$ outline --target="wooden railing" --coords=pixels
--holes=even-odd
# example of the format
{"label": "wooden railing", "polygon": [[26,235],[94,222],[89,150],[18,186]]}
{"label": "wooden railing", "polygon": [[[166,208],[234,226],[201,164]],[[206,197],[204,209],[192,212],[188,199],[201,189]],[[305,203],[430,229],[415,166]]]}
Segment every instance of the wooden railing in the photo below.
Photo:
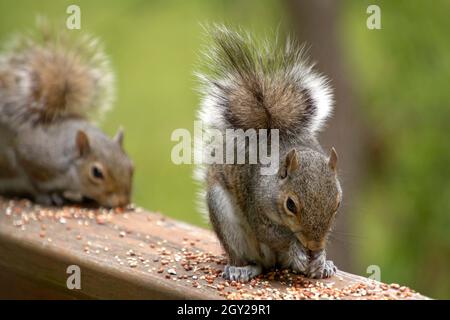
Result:
{"label": "wooden railing", "polygon": [[124,211],[92,210],[69,207],[48,209],[36,206],[25,200],[15,201],[0,198],[0,298],[75,299],[79,298],[108,299],[325,299],[333,298],[344,299],[427,299],[408,288],[394,284],[388,285],[340,271],[332,278],[319,281],[309,280],[285,270],[269,272],[246,284],[225,281],[220,275],[226,261],[215,235],[210,231],[136,208],[131,208]]}

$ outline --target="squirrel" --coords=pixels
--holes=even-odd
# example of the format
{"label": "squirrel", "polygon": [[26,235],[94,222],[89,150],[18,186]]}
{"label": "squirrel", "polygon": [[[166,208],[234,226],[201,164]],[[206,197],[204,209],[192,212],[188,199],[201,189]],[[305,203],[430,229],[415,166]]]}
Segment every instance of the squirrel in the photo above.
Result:
{"label": "squirrel", "polygon": [[[325,278],[334,275],[337,269],[332,261],[326,259],[326,243],[342,199],[342,192],[337,173],[337,153],[333,147],[329,155],[323,151],[316,136],[333,109],[332,90],[326,77],[313,70],[313,65],[306,56],[304,47],[288,37],[284,44],[277,40],[260,42],[244,31],[230,29],[222,24],[206,28],[211,41],[204,56],[206,69],[197,73],[201,84],[201,99],[198,117],[206,131],[218,130],[225,136],[225,130],[278,129],[280,158],[275,175],[263,175],[259,172],[262,164],[203,164],[197,168],[196,177],[203,185],[202,200],[212,226],[228,258],[223,274],[225,279],[246,282],[266,270],[278,267],[291,269],[310,278]],[[241,149],[248,153],[248,145]]]}
{"label": "squirrel", "polygon": [[110,138],[94,125],[92,118],[93,114],[105,111],[112,104],[114,78],[109,61],[98,41],[90,36],[72,37],[67,33],[51,30],[45,25],[41,25],[37,33],[18,35],[0,54],[0,194],[29,197],[36,202],[45,205],[62,205],[66,203],[89,201],[101,206],[110,207],[124,206],[130,203],[133,171],[133,164],[123,148],[124,133],[120,128],[114,138]]}

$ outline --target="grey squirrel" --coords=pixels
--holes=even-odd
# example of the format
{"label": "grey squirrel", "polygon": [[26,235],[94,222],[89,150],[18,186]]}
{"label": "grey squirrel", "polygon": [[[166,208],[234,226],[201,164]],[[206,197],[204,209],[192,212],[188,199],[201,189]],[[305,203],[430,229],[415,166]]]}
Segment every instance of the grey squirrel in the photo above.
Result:
{"label": "grey squirrel", "polygon": [[9,47],[5,48],[0,55],[0,194],[30,197],[39,203],[47,205],[61,205],[69,201],[81,202],[86,199],[92,200],[99,205],[108,207],[125,206],[130,202],[133,170],[133,165],[123,148],[123,131],[119,130],[114,138],[109,138],[91,122],[91,114],[102,112],[110,106],[112,99],[114,77],[109,62],[97,40],[87,36],[74,38],[66,32],[55,32],[46,25],[41,23],[36,34],[17,36]]}
{"label": "grey squirrel", "polygon": [[278,129],[280,162],[275,175],[260,175],[261,164],[212,164],[200,167],[197,177],[205,186],[204,199],[212,226],[229,258],[223,274],[227,280],[247,281],[264,270],[278,266],[292,269],[311,278],[324,278],[332,276],[337,270],[332,261],[326,260],[325,245],[342,198],[342,193],[337,174],[337,154],[333,148],[328,156],[322,149],[316,137],[332,110],[333,104],[332,92],[325,77],[315,72],[312,65],[305,56],[303,47],[288,39],[284,45],[276,41],[259,43],[247,33],[231,30],[224,26],[212,26],[207,31],[212,40],[204,57],[207,71],[200,73],[202,99],[198,117],[207,130],[219,130],[224,134],[226,129]]}

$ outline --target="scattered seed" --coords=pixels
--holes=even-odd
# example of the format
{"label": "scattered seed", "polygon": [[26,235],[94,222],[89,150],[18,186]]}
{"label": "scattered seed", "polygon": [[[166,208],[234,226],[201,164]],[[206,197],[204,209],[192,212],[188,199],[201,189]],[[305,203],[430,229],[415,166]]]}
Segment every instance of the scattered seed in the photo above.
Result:
{"label": "scattered seed", "polygon": [[175,275],[178,273],[174,270],[176,269],[171,268],[166,271],[171,275]]}
{"label": "scattered seed", "polygon": [[[344,279],[339,275],[331,282],[325,282],[310,280],[288,270],[274,270],[258,276],[246,283],[224,280],[221,276],[226,260],[224,256],[202,251],[196,246],[202,239],[183,236],[183,248],[176,249],[166,240],[161,240],[155,243],[148,243],[152,238],[148,235],[136,234],[136,237],[147,241],[138,243],[136,247],[120,254],[114,256],[116,263],[134,268],[141,266],[150,273],[154,272],[163,274],[165,279],[181,282],[198,289],[205,287],[213,289],[215,294],[227,299],[346,299],[402,299],[415,297],[415,292],[408,287],[393,283],[389,285],[376,282],[367,282],[355,283],[342,287]],[[5,205],[4,209],[0,211],[7,215],[13,225],[23,230],[27,224],[37,221],[40,225],[38,230],[39,237],[44,239],[48,242],[52,242],[52,238],[47,238],[47,228],[46,224],[51,222],[65,224],[65,230],[70,230],[69,220],[73,220],[72,226],[79,229],[88,226],[95,221],[99,224],[109,222],[113,214],[123,214],[124,219],[129,218],[127,211],[142,212],[140,208],[124,208],[117,210],[110,210],[102,209],[96,211],[75,207],[66,207],[56,210],[46,208],[33,205],[28,201],[14,201],[0,202],[0,206]],[[89,241],[83,247],[84,252],[98,254],[102,251],[109,252],[109,247],[96,246]],[[144,248],[148,244],[155,256],[146,259],[145,255],[135,252],[136,248]],[[111,223],[111,227],[119,233],[119,237],[123,238],[130,233]],[[149,219],[149,223],[158,223],[165,226],[165,218]],[[76,234],[76,240],[82,240],[81,234]],[[336,281],[340,286],[335,286]]]}

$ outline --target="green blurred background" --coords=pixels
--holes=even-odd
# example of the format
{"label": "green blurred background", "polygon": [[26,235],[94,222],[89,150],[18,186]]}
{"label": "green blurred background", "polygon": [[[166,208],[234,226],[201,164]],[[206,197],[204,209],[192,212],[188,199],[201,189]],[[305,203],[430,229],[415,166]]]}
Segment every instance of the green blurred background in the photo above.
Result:
{"label": "green blurred background", "polygon": [[[363,165],[364,169],[357,197],[346,211],[351,218],[346,241],[352,242],[350,271],[365,275],[367,266],[375,264],[381,267],[381,281],[405,284],[435,298],[450,298],[450,196],[450,145],[448,141],[450,114],[450,18],[450,1],[416,1],[342,1],[338,3],[337,38],[347,70],[343,76],[352,78],[348,93],[354,96],[365,134]],[[178,127],[192,130],[198,101],[197,86],[193,73],[198,62],[198,53],[203,43],[201,23],[218,22],[242,26],[260,35],[278,28],[288,32],[293,15],[285,1],[265,0],[192,0],[66,1],[0,0],[0,40],[6,40],[14,32],[33,28],[37,13],[47,17],[56,24],[65,25],[67,5],[76,4],[81,7],[82,30],[73,32],[88,32],[100,37],[105,44],[117,75],[117,100],[114,108],[107,116],[102,126],[111,136],[121,124],[126,128],[125,146],[136,165],[134,200],[138,205],[196,224],[207,226],[195,206],[196,192],[191,166],[176,166],[171,161],[171,132]],[[366,26],[368,4],[379,4],[382,14],[382,30],[368,30]]]}

